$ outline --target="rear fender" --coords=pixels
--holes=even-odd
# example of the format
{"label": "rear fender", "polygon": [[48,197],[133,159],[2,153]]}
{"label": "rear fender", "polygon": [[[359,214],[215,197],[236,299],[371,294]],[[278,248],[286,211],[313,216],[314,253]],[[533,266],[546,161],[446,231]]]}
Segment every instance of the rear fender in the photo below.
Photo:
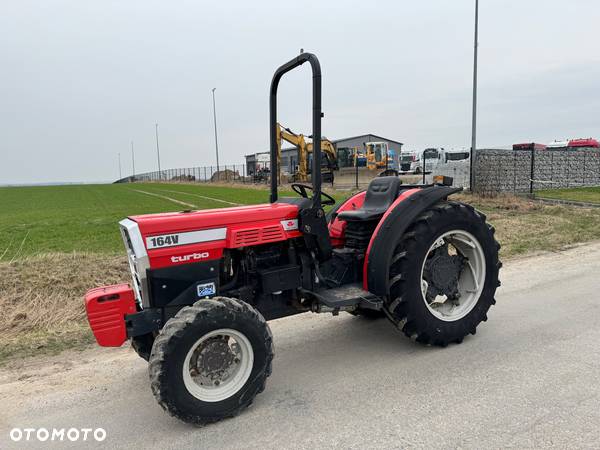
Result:
{"label": "rear fender", "polygon": [[435,185],[428,187],[411,189],[403,191],[381,219],[372,236],[366,253],[363,269],[363,288],[376,296],[385,296],[389,294],[388,273],[390,264],[395,248],[406,230],[422,212],[453,193],[460,192],[462,188]]}

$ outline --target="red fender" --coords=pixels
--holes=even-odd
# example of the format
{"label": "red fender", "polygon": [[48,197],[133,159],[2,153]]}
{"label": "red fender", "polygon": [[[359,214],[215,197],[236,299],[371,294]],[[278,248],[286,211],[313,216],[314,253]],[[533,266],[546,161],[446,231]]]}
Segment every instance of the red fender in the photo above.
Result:
{"label": "red fender", "polygon": [[370,240],[365,257],[363,269],[363,288],[378,296],[385,296],[389,294],[388,275],[389,267],[395,248],[407,229],[421,213],[436,203],[442,201],[455,192],[459,192],[463,188],[436,185],[419,188],[411,188],[403,191],[382,217],[377,226]]}
{"label": "red fender", "polygon": [[419,188],[415,188],[404,191],[400,194],[388,209],[382,217],[379,222],[371,238],[366,252],[365,257],[363,268],[363,289],[368,291],[368,282],[367,271],[369,260],[369,256],[371,249],[380,229],[388,216],[397,206],[408,198],[415,193],[422,190]]}

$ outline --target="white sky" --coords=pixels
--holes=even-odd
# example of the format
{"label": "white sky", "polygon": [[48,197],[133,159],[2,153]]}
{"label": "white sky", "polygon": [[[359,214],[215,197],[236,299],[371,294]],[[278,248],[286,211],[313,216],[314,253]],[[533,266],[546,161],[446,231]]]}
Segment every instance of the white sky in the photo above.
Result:
{"label": "white sky", "polygon": [[[386,1],[209,1],[44,0],[3,0],[0,15],[0,184],[60,181],[109,181],[118,178],[117,154],[121,152],[124,175],[131,173],[130,140],[134,140],[137,173],[157,169],[153,123],[159,122],[162,168],[215,164],[211,88],[216,87],[221,163],[243,163],[243,155],[268,149],[268,90],[273,70],[303,49],[318,54],[323,70],[324,135],[332,139],[371,132],[403,142],[408,150],[430,146],[469,147],[470,135],[474,0]],[[523,141],[547,142],[555,139],[600,136],[600,2],[591,0],[480,0],[478,147],[505,145]],[[310,134],[310,70],[307,66],[285,78],[280,89],[280,121],[292,129]]]}

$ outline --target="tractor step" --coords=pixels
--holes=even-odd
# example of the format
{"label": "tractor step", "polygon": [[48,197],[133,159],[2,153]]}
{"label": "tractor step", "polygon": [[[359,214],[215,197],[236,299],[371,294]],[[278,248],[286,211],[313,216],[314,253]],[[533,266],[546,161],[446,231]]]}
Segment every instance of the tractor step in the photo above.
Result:
{"label": "tractor step", "polygon": [[351,310],[357,307],[379,310],[383,307],[383,300],[380,298],[363,289],[361,284],[356,283],[311,293],[318,301],[322,305],[327,308],[321,308],[320,312],[328,312],[338,310]]}

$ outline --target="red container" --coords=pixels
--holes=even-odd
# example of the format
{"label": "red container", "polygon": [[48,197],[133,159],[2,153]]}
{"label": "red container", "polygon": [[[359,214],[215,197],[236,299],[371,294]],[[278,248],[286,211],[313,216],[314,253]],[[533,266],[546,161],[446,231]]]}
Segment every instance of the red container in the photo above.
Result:
{"label": "red container", "polygon": [[546,145],[537,143],[520,143],[518,144],[513,144],[512,148],[514,149],[512,150],[542,150],[546,149]]}
{"label": "red container", "polygon": [[590,138],[586,139],[578,139],[570,140],[568,144],[568,147],[584,147],[599,148],[600,146],[599,142],[596,139]]}
{"label": "red container", "polygon": [[99,346],[115,347],[121,346],[127,338],[125,316],[136,312],[136,306],[134,293],[128,283],[101,287],[89,290],[85,296],[85,304],[88,321]]}

